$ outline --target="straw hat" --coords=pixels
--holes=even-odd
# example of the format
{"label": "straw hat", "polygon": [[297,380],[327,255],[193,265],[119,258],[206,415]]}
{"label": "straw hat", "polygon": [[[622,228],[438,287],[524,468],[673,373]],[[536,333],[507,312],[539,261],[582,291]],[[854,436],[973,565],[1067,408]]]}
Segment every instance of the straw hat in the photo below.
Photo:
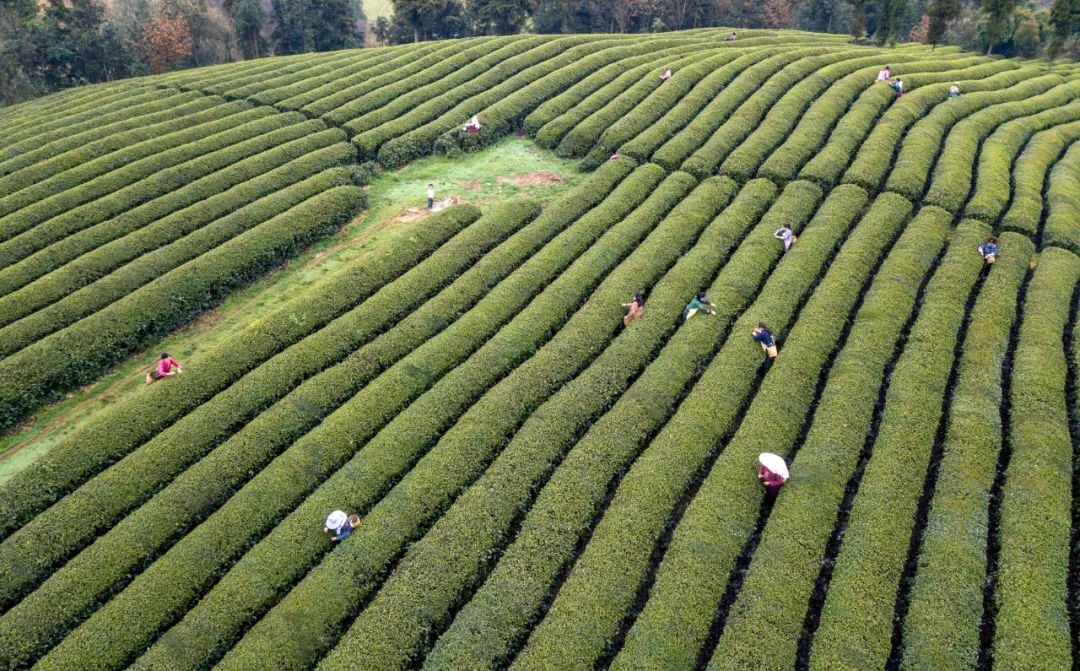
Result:
{"label": "straw hat", "polygon": [[347,514],[340,510],[336,510],[328,515],[325,526],[330,529],[337,530],[343,526],[347,520]]}
{"label": "straw hat", "polygon": [[778,455],[771,453],[761,453],[759,456],[759,463],[770,471],[783,477],[785,480],[789,478],[789,473],[787,465],[783,458]]}

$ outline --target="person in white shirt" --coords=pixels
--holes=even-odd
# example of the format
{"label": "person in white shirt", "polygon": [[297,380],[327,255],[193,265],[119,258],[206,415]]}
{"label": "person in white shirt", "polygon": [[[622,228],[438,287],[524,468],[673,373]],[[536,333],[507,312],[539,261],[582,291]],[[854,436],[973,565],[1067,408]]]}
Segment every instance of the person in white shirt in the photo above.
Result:
{"label": "person in white shirt", "polygon": [[433,209],[435,196],[435,190],[433,184],[429,183],[427,187],[427,208],[429,211]]}
{"label": "person in white shirt", "polygon": [[949,89],[948,98],[954,98],[959,97],[961,92],[958,83],[954,82]]}
{"label": "person in white shirt", "polygon": [[782,241],[784,245],[784,250],[786,253],[797,239],[792,230],[790,224],[784,223],[781,227],[774,232],[774,237]]}

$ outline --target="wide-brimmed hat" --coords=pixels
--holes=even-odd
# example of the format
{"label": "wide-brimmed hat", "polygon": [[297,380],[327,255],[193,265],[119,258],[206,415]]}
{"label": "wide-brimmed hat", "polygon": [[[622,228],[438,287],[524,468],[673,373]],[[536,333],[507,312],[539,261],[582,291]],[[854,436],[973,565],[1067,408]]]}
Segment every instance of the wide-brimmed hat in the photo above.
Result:
{"label": "wide-brimmed hat", "polygon": [[789,478],[789,473],[787,465],[783,458],[775,454],[766,452],[759,455],[759,463],[770,471],[783,477],[785,480]]}
{"label": "wide-brimmed hat", "polygon": [[326,522],[326,527],[335,530],[339,529],[346,523],[347,519],[346,513],[340,510],[336,510],[328,515]]}

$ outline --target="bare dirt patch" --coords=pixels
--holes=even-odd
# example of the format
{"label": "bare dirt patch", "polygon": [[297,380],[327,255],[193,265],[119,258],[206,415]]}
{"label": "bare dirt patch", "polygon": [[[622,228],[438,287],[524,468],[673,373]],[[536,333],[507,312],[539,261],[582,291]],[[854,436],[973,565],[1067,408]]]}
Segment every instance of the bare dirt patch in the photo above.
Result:
{"label": "bare dirt patch", "polygon": [[499,177],[497,181],[518,187],[537,186],[546,186],[563,183],[565,180],[560,174],[549,171],[539,171],[513,177]]}

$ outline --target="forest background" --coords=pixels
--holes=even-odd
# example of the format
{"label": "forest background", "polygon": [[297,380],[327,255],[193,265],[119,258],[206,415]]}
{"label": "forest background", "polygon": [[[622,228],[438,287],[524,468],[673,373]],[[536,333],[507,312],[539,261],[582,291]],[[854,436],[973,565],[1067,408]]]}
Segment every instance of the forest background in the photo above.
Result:
{"label": "forest background", "polygon": [[734,0],[0,0],[0,107],[72,86],[261,57],[470,36],[521,33],[610,33],[655,32],[713,26],[744,28],[790,28],[852,35],[855,39],[887,44],[908,41],[959,46],[967,50],[1025,58],[1080,56],[1080,0]]}

